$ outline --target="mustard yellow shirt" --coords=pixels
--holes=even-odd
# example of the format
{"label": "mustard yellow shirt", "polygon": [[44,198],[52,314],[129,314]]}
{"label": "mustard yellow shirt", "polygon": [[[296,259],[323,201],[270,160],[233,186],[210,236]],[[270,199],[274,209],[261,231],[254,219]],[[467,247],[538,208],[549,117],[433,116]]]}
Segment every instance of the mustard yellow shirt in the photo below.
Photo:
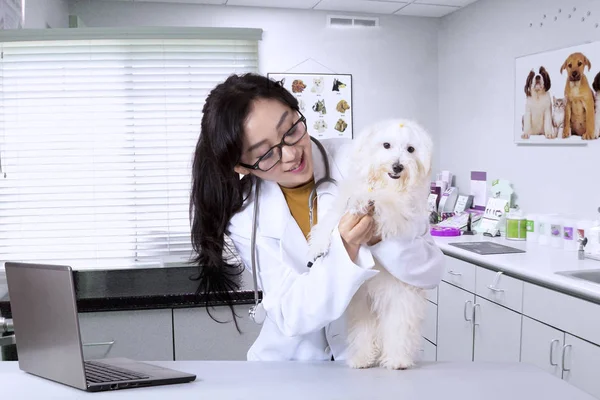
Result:
{"label": "mustard yellow shirt", "polygon": [[[310,223],[308,203],[309,196],[315,185],[314,179],[301,186],[292,188],[286,188],[280,186],[291,213],[306,238],[307,238],[310,231]],[[317,224],[317,201],[315,200],[313,212],[313,224]]]}

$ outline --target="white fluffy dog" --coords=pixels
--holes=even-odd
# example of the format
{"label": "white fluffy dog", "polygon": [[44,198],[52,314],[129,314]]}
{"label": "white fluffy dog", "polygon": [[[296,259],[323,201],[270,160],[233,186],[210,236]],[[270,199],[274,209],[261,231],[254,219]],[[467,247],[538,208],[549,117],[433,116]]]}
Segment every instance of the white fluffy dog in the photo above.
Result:
{"label": "white fluffy dog", "polygon": [[[427,197],[429,192],[432,151],[432,141],[427,132],[415,122],[408,120],[392,120],[373,125],[354,141],[344,159],[347,166],[344,170],[345,179],[339,183],[339,195],[327,216],[313,227],[309,238],[310,256],[316,257],[327,252],[331,233],[345,212],[366,212],[370,204],[374,205],[373,217],[377,225],[376,233],[384,240],[390,237],[413,237],[422,233],[423,221],[427,219]],[[355,368],[365,368],[378,365],[392,369],[407,369],[414,365],[421,339],[421,329],[426,303],[424,291],[400,281],[383,268],[376,258],[374,267],[381,272],[361,286],[348,306],[348,364]]]}

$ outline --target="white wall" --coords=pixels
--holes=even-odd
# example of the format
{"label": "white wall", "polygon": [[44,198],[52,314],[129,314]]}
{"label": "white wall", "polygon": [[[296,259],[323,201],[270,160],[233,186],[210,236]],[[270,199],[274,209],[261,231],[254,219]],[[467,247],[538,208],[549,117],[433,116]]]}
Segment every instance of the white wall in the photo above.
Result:
{"label": "white wall", "polygon": [[25,0],[25,12],[24,29],[46,29],[48,24],[51,28],[68,28],[69,5],[67,0]]}
{"label": "white wall", "polygon": [[[440,158],[441,166],[458,174],[458,187],[468,192],[471,169],[488,171],[488,181],[497,178],[512,180],[521,207],[530,212],[555,212],[593,217],[600,202],[599,172],[600,168],[600,141],[581,147],[518,146],[513,143],[514,57],[570,46],[600,39],[600,28],[594,28],[594,22],[600,22],[600,3],[596,1],[522,0],[482,0],[442,19],[439,34],[439,145],[442,150]],[[577,9],[572,19],[562,18],[554,23],[553,18],[561,7],[563,15],[571,11],[574,5]],[[563,81],[552,83],[555,90],[562,94],[564,85]],[[581,23],[581,15],[588,10],[592,12],[587,23]],[[545,13],[549,16],[543,28],[538,27]],[[534,28],[529,27],[530,22],[534,22]],[[592,64],[593,70],[600,66]]]}
{"label": "white wall", "polygon": [[[273,9],[241,8],[166,3],[124,2],[113,2],[89,0],[71,1],[70,8],[71,14],[79,15],[87,27],[125,26],[212,26],[262,28],[264,32],[259,51],[260,73],[283,72],[310,57],[334,71],[353,74],[353,92],[355,133],[368,124],[383,118],[403,116],[417,119],[436,136],[438,112],[437,107],[437,42],[438,20],[426,18],[382,16],[380,30],[351,30],[327,29],[326,24],[327,13],[310,11]],[[297,72],[329,72],[324,68],[312,61],[292,71]]]}

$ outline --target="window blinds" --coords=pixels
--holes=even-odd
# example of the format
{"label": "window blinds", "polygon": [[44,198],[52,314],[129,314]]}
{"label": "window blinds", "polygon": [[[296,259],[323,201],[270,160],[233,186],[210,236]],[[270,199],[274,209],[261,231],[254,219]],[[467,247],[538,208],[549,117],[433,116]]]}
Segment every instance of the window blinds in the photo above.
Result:
{"label": "window blinds", "polygon": [[6,41],[1,44],[0,81],[0,151],[3,176],[0,180],[0,260],[41,261],[69,264],[76,268],[126,267],[188,260],[191,254],[189,214],[189,197],[192,156],[199,133],[204,100],[210,90],[232,73],[254,72],[258,70],[257,39],[242,39],[164,38],[158,33],[146,38],[114,35],[100,39],[67,39]]}

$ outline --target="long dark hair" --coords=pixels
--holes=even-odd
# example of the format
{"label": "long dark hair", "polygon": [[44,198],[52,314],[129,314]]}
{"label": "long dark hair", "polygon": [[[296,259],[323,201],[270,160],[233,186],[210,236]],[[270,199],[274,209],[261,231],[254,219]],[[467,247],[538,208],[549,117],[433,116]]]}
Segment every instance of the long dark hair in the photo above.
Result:
{"label": "long dark hair", "polygon": [[248,174],[241,179],[234,169],[240,160],[242,149],[243,127],[253,101],[260,99],[272,99],[280,101],[298,111],[298,101],[281,83],[260,75],[249,73],[242,75],[232,75],[213,89],[207,97],[203,109],[200,134],[195,151],[192,170],[192,184],[190,200],[191,240],[194,252],[193,262],[200,269],[196,278],[199,282],[196,294],[203,299],[209,313],[208,306],[215,302],[227,304],[231,309],[236,328],[239,329],[233,307],[241,283],[239,279],[245,267],[237,259],[235,250],[226,242],[225,237],[228,224],[232,216],[240,210],[251,189],[253,179]]}

